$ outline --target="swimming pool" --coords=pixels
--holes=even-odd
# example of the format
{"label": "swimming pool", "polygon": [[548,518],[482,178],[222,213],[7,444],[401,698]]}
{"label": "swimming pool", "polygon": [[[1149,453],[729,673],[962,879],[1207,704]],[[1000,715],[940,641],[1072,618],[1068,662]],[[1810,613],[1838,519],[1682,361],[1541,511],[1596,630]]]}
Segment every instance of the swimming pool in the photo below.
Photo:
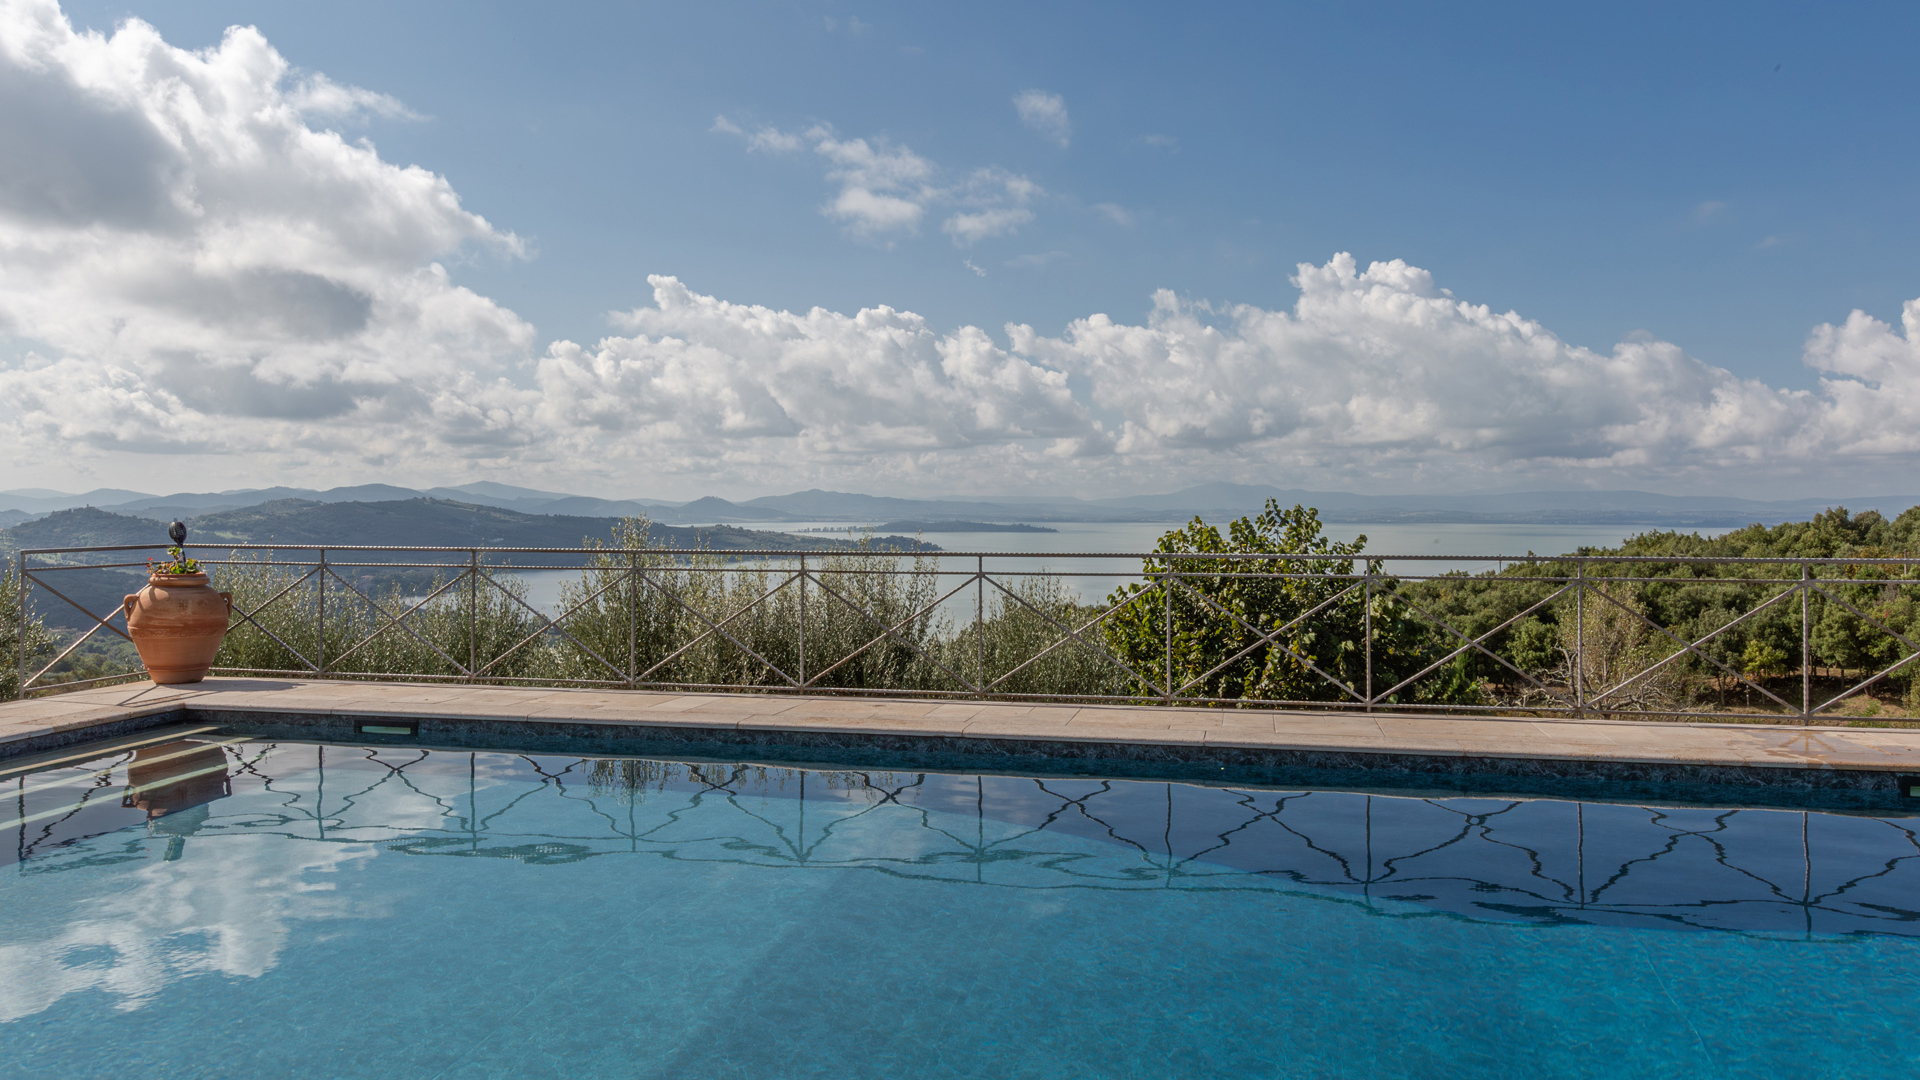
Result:
{"label": "swimming pool", "polygon": [[1122,1076],[1455,1077],[1860,1076],[1911,1065],[1920,1053],[1920,850],[1914,819],[1813,812],[1257,789],[1058,776],[1006,776],[262,741],[258,735],[207,731],[134,739],[3,778],[0,949],[0,1076],[139,1075],[354,1077],[1118,1077]]}

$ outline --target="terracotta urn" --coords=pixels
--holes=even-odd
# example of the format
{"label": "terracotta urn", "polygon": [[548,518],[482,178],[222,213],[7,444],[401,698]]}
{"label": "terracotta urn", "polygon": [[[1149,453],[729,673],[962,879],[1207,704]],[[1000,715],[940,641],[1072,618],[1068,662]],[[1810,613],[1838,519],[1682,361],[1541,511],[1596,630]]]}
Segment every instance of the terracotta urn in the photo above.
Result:
{"label": "terracotta urn", "polygon": [[128,631],[153,682],[164,685],[199,682],[206,676],[228,628],[233,594],[212,590],[207,574],[155,574],[139,593],[126,596],[123,601]]}

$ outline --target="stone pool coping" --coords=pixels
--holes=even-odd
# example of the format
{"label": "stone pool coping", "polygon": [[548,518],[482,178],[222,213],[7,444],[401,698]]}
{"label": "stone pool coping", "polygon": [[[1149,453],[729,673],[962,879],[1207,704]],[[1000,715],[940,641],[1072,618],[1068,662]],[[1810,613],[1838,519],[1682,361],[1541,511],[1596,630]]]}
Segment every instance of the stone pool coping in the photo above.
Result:
{"label": "stone pool coping", "polygon": [[1063,705],[887,698],[587,690],[253,678],[215,679],[184,687],[126,684],[0,704],[0,760],[181,722],[305,728],[332,736],[368,720],[405,718],[420,723],[419,737],[530,734],[597,744],[621,738],[728,746],[929,751],[982,759],[1023,757],[1356,770],[1459,776],[1555,777],[1875,791],[1892,796],[1900,773],[1920,775],[1920,730],[1359,713]]}

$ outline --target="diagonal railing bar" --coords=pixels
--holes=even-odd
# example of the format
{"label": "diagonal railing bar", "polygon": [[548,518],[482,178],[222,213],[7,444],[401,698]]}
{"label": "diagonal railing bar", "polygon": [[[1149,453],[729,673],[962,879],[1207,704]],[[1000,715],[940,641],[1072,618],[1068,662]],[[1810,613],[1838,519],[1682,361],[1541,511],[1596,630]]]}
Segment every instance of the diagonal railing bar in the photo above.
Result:
{"label": "diagonal railing bar", "polygon": [[1910,649],[1920,650],[1920,645],[1899,632],[1894,630],[1842,597],[1838,596],[1815,584],[1811,586],[1812,590],[1843,606],[1876,628],[1899,640]]}
{"label": "diagonal railing bar", "polygon": [[[1365,703],[1367,698],[1348,683],[1326,672],[1309,658],[1299,653],[1287,645],[1276,641],[1275,645],[1307,667],[1327,682],[1343,690],[1357,701]],[[1207,606],[1227,616],[1256,634],[1263,633],[1260,629],[1248,623],[1237,614],[1176,579],[1173,583],[1178,584]],[[1365,582],[1356,582],[1324,603],[1329,603],[1362,587]]]}
{"label": "diagonal railing bar", "polygon": [[[746,605],[734,611],[716,624],[713,629],[702,632],[693,639],[635,676],[636,683],[678,658],[701,643],[718,634],[751,653],[750,649],[722,629],[738,618],[757,608],[769,600],[776,594],[800,579],[800,575],[796,572]],[[648,582],[655,588],[678,600],[680,599],[658,583]],[[645,578],[645,569],[637,570],[641,578]],[[797,686],[802,684],[797,681],[790,679]]]}
{"label": "diagonal railing bar", "polygon": [[[654,580],[645,567],[639,570],[640,580],[682,607],[710,628],[710,632],[717,633],[754,658],[785,680],[790,687],[797,687],[801,684],[794,677],[722,628],[722,624],[716,622],[661,583]],[[771,594],[791,583],[790,579],[751,604],[729,615],[724,622],[729,622],[766,600]],[[650,674],[667,661],[648,669],[646,674]],[[703,640],[709,635],[704,633],[696,640]],[[693,643],[685,648],[691,648]]]}
{"label": "diagonal railing bar", "polygon": [[[24,695],[28,689],[36,689],[33,684],[50,671],[68,656],[77,650],[103,626],[117,631],[119,630],[107,624],[105,620],[100,620],[98,625],[91,628],[45,665],[22,682],[20,691]],[[108,619],[113,618],[109,614]]]}
{"label": "diagonal railing bar", "polygon": [[1815,714],[1842,702],[1856,694],[1889,677],[1900,668],[1920,657],[1920,649],[1905,655],[1877,673],[1815,707],[1810,711]]}
{"label": "diagonal railing bar", "polygon": [[[1137,593],[1118,603],[1110,606],[1075,629],[1070,629],[1050,615],[1028,602],[987,575],[982,575],[986,582],[1006,593],[1016,602],[1029,609],[1066,635],[986,685],[990,690],[1070,642],[1076,642],[1122,669],[1145,685],[1152,687],[1156,685],[1107,649],[1086,640],[1081,634],[1138,600],[1146,593]],[[1167,694],[1165,687],[1157,687],[1160,693]]]}
{"label": "diagonal railing bar", "polygon": [[[458,585],[465,578],[465,572],[450,579],[399,614],[395,615],[340,576],[331,564],[319,567],[357,595],[381,616],[389,620],[332,659],[335,665],[371,642],[387,630],[397,625],[453,665],[464,675],[471,675],[467,669],[404,623],[406,617],[421,609],[437,597]],[[324,651],[324,627],[321,646]]]}
{"label": "diagonal railing bar", "polygon": [[[892,637],[912,650],[963,685],[970,685],[970,680],[954,671],[942,662],[929,654],[916,643],[900,635],[871,613],[827,584],[811,571],[806,576],[824,592],[838,600],[842,604],[884,630],[882,637]],[[871,642],[861,650],[871,646]]]}
{"label": "diagonal railing bar", "polygon": [[295,579],[259,605],[255,607],[251,613],[235,610],[244,617],[250,614],[257,614],[320,572],[322,568],[317,565]]}
{"label": "diagonal railing bar", "polygon": [[359,597],[382,616],[390,616],[388,622],[370,633],[360,641],[333,658],[335,666],[392,627],[397,626],[441,657],[463,675],[471,675],[467,668],[406,624],[403,619],[458,583],[465,574],[455,576],[397,616],[391,615],[385,608],[328,566],[326,572]]}
{"label": "diagonal railing bar", "polygon": [[1815,584],[1812,589],[1819,592],[1830,600],[1843,606],[1874,627],[1895,638],[1912,650],[1884,669],[1809,710],[1810,714],[1821,712],[1858,694],[1891,675],[1920,655],[1920,645],[1862,610],[1849,601]]}
{"label": "diagonal railing bar", "polygon": [[526,603],[524,599],[502,584],[494,580],[490,574],[480,574],[482,567],[477,564],[466,572],[478,574],[510,598],[545,622],[535,633],[519,641],[481,668],[469,673],[470,678],[479,678],[522,648],[551,630],[556,631],[598,660],[623,681],[630,681],[626,672],[606,659],[560,624],[621,581],[630,579],[631,572],[626,568],[605,568],[606,582],[562,613],[558,619],[551,618]]}
{"label": "diagonal railing bar", "polygon": [[[29,690],[37,688],[33,685],[65,659],[76,651],[103,628],[109,630],[127,640],[132,641],[125,631],[112,625],[111,621],[117,614],[124,619],[126,614],[124,606],[118,608],[104,618],[93,613],[35,576],[32,570],[22,572],[22,595],[26,592],[24,583],[37,584],[93,620],[95,625],[90,627],[79,637],[44,666],[22,680],[18,692],[24,696]],[[24,603],[21,608],[21,618],[25,620],[27,608]],[[26,640],[23,632],[20,640]]]}
{"label": "diagonal railing bar", "polygon": [[[1294,619],[1270,632],[1263,631],[1228,609],[1220,607],[1229,617],[1260,637],[1257,641],[1249,645],[1208,671],[1191,679],[1173,692],[1181,693],[1228,667],[1265,644],[1275,643],[1278,636],[1354,592],[1364,587],[1364,581],[1355,584],[1329,597]],[[1281,645],[1283,650],[1297,656],[1289,647]],[[1357,695],[1362,702],[1367,700],[1364,695]],[[1203,594],[1195,593],[1203,599],[1207,599]]]}
{"label": "diagonal railing bar", "polygon": [[24,575],[26,580],[51,593],[58,598],[95,621],[97,625],[88,629],[89,636],[103,626],[129,641],[132,639],[123,631],[108,624],[114,614],[110,613],[105,617],[96,615],[84,606],[68,597],[43,580],[36,576],[36,571],[28,570]]}
{"label": "diagonal railing bar", "polygon": [[1411,609],[1426,617],[1448,632],[1463,640],[1464,644],[1397,684],[1374,696],[1373,701],[1381,701],[1472,648],[1485,653],[1543,691],[1575,708],[1579,707],[1578,703],[1485,647],[1485,642],[1504,629],[1573,589],[1575,584],[1569,583],[1477,637],[1471,638],[1443,619],[1422,608],[1403,596],[1398,598]]}
{"label": "diagonal railing bar", "polygon": [[1603,599],[1627,612],[1681,646],[1683,651],[1672,654],[1625,681],[1590,698],[1589,703],[1596,706],[1608,698],[1662,669],[1688,652],[1699,656],[1792,712],[1800,713],[1793,705],[1749,679],[1742,673],[1699,649],[1698,645],[1705,643],[1789,597],[1799,595],[1803,589],[1796,587],[1782,592],[1755,608],[1706,634],[1696,642],[1689,643],[1611,596],[1603,589],[1592,589]]}
{"label": "diagonal railing bar", "polygon": [[[959,585],[937,599],[913,612],[890,627],[885,629],[881,634],[848,653],[828,667],[812,675],[802,686],[811,686],[817,684],[819,679],[859,657],[863,653],[913,621],[934,610],[953,596],[976,583],[976,575],[969,575]],[[962,684],[977,693],[983,692],[983,688],[977,681],[970,681],[956,675]]]}
{"label": "diagonal railing bar", "polygon": [[[320,572],[320,567],[316,566],[298,578],[249,612],[237,609],[232,612],[290,652],[314,673],[319,673],[321,669],[318,664],[258,621],[253,617]],[[324,628],[320,628],[321,642],[324,648]]]}

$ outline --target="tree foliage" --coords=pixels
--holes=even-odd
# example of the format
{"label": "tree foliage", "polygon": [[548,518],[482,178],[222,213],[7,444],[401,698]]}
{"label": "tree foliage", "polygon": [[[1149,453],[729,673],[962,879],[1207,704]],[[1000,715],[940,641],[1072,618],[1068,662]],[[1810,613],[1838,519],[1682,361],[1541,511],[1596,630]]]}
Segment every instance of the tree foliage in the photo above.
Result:
{"label": "tree foliage", "polygon": [[23,613],[20,603],[20,583],[12,564],[0,564],[0,623],[0,646],[5,649],[0,654],[0,700],[12,700],[20,695],[20,676],[19,671],[23,642],[25,657],[30,668],[37,661],[44,664],[54,640],[38,615],[31,611]]}
{"label": "tree foliage", "polygon": [[[1120,610],[1105,623],[1108,645],[1134,669],[1133,692],[1142,696],[1176,695],[1216,700],[1365,701],[1372,688],[1391,688],[1447,652],[1419,622],[1392,578],[1381,578],[1378,562],[1354,569],[1367,537],[1343,544],[1326,537],[1317,510],[1298,505],[1286,510],[1270,498],[1261,514],[1229,522],[1225,533],[1197,518],[1184,528],[1164,534],[1141,572],[1150,580],[1121,587],[1108,600]],[[1388,701],[1471,701],[1478,688],[1456,668],[1419,683]]]}

